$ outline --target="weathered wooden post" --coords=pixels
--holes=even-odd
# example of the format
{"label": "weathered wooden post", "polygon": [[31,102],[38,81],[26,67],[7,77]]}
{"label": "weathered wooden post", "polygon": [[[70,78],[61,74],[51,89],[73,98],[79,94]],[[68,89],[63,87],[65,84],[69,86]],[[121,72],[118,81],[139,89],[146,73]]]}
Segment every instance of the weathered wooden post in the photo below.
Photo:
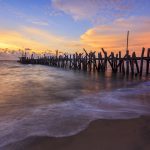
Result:
{"label": "weathered wooden post", "polygon": [[95,53],[95,51],[92,55],[93,59],[93,71],[97,70],[96,58]]}
{"label": "weathered wooden post", "polygon": [[126,50],[130,50],[128,49],[129,45],[129,30],[127,33],[127,45]]}
{"label": "weathered wooden post", "polygon": [[105,71],[107,67],[107,53],[102,47],[102,49],[104,56],[104,61],[102,67],[103,65],[103,71]]}
{"label": "weathered wooden post", "polygon": [[101,69],[101,62],[100,61],[101,53],[102,52],[98,53],[98,73]]}
{"label": "weathered wooden post", "polygon": [[[119,63],[120,65],[122,60],[121,59],[121,51],[119,51]],[[119,67],[119,72],[121,72],[122,71],[121,64]]]}
{"label": "weathered wooden post", "polygon": [[72,58],[70,53],[69,63],[69,67],[71,70],[72,64]]}
{"label": "weathered wooden post", "polygon": [[114,63],[114,68],[116,74],[118,70],[117,64],[118,58],[118,54],[116,54],[115,62]]}
{"label": "weathered wooden post", "polygon": [[80,71],[81,69],[82,65],[81,67],[82,61],[82,53],[79,53],[79,58],[78,62],[79,60],[78,64],[79,62],[78,67]]}
{"label": "weathered wooden post", "polygon": [[129,75],[129,60],[130,62],[129,50],[127,50],[126,53],[126,75]]}
{"label": "weathered wooden post", "polygon": [[143,60],[145,49],[145,48],[142,49],[141,58],[140,71],[140,76],[142,76],[143,68]]}
{"label": "weathered wooden post", "polygon": [[134,53],[133,51],[132,56],[130,59],[130,63],[131,71],[132,77],[134,74]]}
{"label": "weathered wooden post", "polygon": [[101,51],[100,53],[100,71],[103,71],[103,63]]}
{"label": "weathered wooden post", "polygon": [[91,52],[87,55],[89,56],[88,65],[89,71],[91,71]]}
{"label": "weathered wooden post", "polygon": [[112,67],[112,71],[115,72],[114,67],[115,63],[114,65],[114,52],[111,52],[111,61]]}
{"label": "weathered wooden post", "polygon": [[137,73],[135,75],[139,74],[139,67],[137,59],[136,54],[137,53],[133,52],[134,58],[134,62],[136,66]]}
{"label": "weathered wooden post", "polygon": [[147,61],[146,66],[146,73],[148,76],[149,72],[149,68],[150,58],[150,48],[148,48],[147,55],[147,59],[146,63]]}

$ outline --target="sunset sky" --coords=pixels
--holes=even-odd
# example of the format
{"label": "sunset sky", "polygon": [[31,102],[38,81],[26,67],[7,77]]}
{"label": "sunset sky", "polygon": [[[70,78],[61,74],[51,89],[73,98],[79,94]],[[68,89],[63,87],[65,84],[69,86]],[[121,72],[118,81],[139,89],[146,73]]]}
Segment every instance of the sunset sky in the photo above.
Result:
{"label": "sunset sky", "polygon": [[129,48],[138,51],[140,51],[142,47],[150,47],[150,0],[0,0],[0,45],[1,51],[5,48],[17,50],[18,49],[32,48],[36,52],[40,52],[44,51],[48,49],[54,51],[58,49],[64,52],[72,52],[79,51],[85,48],[89,50],[98,50],[103,47],[107,50],[125,50],[126,44],[126,34],[129,29],[130,33],[130,37]]}

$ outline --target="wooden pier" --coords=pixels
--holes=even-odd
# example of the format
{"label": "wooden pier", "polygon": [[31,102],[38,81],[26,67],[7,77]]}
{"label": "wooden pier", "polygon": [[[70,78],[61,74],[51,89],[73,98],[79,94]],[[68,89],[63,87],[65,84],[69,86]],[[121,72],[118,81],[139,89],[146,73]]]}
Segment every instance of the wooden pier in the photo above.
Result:
{"label": "wooden pier", "polygon": [[65,54],[61,55],[58,55],[58,51],[56,51],[56,55],[39,57],[38,58],[34,58],[33,53],[30,58],[25,56],[27,55],[26,54],[21,57],[20,58],[19,62],[23,64],[36,64],[45,65],[62,68],[67,68],[76,70],[91,71],[104,72],[108,69],[108,64],[111,68],[113,73],[115,73],[119,72],[125,75],[140,76],[144,73],[144,69],[147,76],[148,75],[150,66],[149,64],[150,62],[150,47],[147,51],[146,56],[144,55],[146,50],[143,47],[140,57],[137,57],[135,52],[134,51],[131,55],[127,49],[126,53],[123,57],[120,50],[118,54],[114,54],[112,51],[110,55],[108,55],[106,51],[102,48],[96,57],[96,52],[92,52],[88,53],[84,48],[84,53],[77,53],[70,55]]}

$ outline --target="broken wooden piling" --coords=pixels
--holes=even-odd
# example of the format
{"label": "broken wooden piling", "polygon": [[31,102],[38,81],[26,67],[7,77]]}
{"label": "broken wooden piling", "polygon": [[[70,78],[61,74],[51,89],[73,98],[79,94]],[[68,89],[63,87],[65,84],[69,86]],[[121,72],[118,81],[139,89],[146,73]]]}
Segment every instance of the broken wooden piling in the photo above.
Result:
{"label": "broken wooden piling", "polygon": [[[144,57],[145,49],[145,48],[142,49],[141,56],[137,57],[136,53],[134,51],[131,56],[128,49],[127,48],[126,53],[123,57],[120,50],[116,55],[113,51],[109,56],[107,52],[107,51],[102,48],[100,52],[99,51],[97,56],[96,57],[96,52],[90,52],[88,53],[84,48],[84,54],[82,53],[76,53],[71,55],[65,54],[58,55],[58,51],[56,51],[56,55],[52,55],[48,56],[44,55],[43,57],[34,58],[34,57],[33,53],[30,58],[26,56],[26,54],[21,57],[20,58],[19,62],[23,64],[38,64],[52,66],[54,67],[78,70],[90,71],[105,72],[107,69],[108,64],[112,71],[112,72],[116,73],[119,72],[127,76],[131,73],[132,76],[138,76],[136,75],[142,76],[143,72],[143,70],[146,70],[145,74],[149,75],[149,71],[150,65],[149,66],[150,60],[150,47],[147,51],[147,55],[145,56]],[[146,67],[145,68],[145,69],[142,68]]]}

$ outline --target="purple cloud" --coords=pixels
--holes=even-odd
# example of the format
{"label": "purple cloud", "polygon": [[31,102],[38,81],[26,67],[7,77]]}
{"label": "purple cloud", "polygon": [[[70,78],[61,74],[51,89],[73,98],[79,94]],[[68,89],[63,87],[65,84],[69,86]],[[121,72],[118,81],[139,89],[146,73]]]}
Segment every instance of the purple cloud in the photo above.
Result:
{"label": "purple cloud", "polygon": [[110,16],[114,17],[118,15],[115,14],[121,15],[126,14],[126,11],[124,10],[131,10],[131,9],[133,6],[135,0],[85,0],[77,0],[73,1],[69,0],[52,0],[52,4],[54,8],[65,13],[70,15],[76,20],[87,19],[91,21],[93,21],[97,20],[97,18],[103,19],[106,18],[110,18]]}

